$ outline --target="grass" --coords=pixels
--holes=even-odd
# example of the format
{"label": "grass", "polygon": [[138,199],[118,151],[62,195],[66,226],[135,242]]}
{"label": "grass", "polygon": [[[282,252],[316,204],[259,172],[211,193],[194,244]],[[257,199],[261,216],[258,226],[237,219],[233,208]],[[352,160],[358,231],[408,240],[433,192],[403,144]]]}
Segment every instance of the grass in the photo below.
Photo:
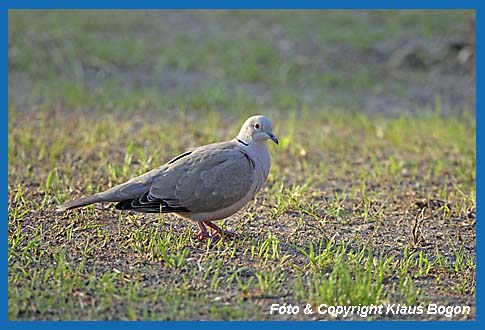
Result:
{"label": "grass", "polygon": [[[388,94],[397,95],[403,93],[402,99],[410,98],[408,84],[412,83],[424,89],[438,82],[432,77],[417,70],[410,75],[403,71],[398,78],[389,75],[384,59],[378,57],[390,57],[404,45],[415,39],[427,43],[441,37],[461,33],[470,33],[466,30],[475,17],[473,11],[355,11],[335,11],[261,11],[257,14],[246,11],[233,12],[215,11],[141,11],[42,11],[11,11],[9,15],[9,66],[11,70],[9,97],[18,100],[27,98],[31,104],[50,105],[60,99],[69,107],[113,110],[114,106],[125,109],[162,108],[187,108],[204,110],[216,107],[235,112],[250,108],[265,108],[290,109],[303,105],[343,105],[356,108],[363,103],[360,98],[376,97],[376,102]],[[416,49],[431,61],[435,60],[428,50]],[[348,93],[355,94],[353,98],[347,98]],[[436,60],[443,60],[442,52]],[[113,24],[104,24],[108,19]]]}
{"label": "grass", "polygon": [[[441,303],[469,297],[475,290],[475,258],[468,235],[475,231],[467,215],[475,209],[475,190],[473,121],[438,117],[359,120],[348,114],[329,115],[322,112],[315,121],[315,116],[277,120],[276,133],[295,138],[285,148],[271,147],[273,162],[268,184],[255,203],[223,223],[240,234],[239,238],[212,243],[195,240],[193,226],[166,215],[143,216],[117,213],[108,207],[91,207],[64,215],[54,213],[54,206],[75,196],[94,192],[148,170],[152,163],[164,163],[188,142],[176,138],[184,129],[181,123],[169,123],[152,116],[142,125],[107,115],[103,119],[77,118],[76,130],[68,119],[62,126],[56,124],[65,114],[41,122],[16,118],[17,127],[9,132],[9,197],[9,318],[30,318],[40,315],[44,318],[198,319],[268,318],[268,307],[274,302],[345,304],[424,303],[431,290],[437,296],[430,301]],[[415,245],[412,228],[418,212],[415,205],[417,199],[442,198],[452,206],[448,211],[432,210],[420,229],[421,241]],[[213,114],[211,119],[235,130],[239,124]],[[28,138],[33,124],[41,131],[50,132],[33,140]],[[322,137],[321,122],[328,122],[332,139]],[[194,145],[209,142],[210,137],[202,134],[193,141]],[[160,147],[174,144],[178,145],[158,157]],[[384,136],[372,134],[376,127],[384,127]],[[318,136],[310,141],[306,139],[309,131]],[[53,143],[66,136],[72,137],[61,144]],[[409,147],[430,140],[421,148]],[[244,310],[236,307],[243,303],[251,307]],[[299,156],[302,148],[306,149],[306,157]],[[102,143],[109,138],[117,143]],[[354,151],[345,154],[340,148]],[[466,236],[457,241],[457,234]],[[213,307],[226,306],[227,310]]]}
{"label": "grass", "polygon": [[[413,105],[416,111],[395,113],[362,111],[331,95],[343,91],[352,104],[359,93],[372,94],[376,84],[387,85],[386,76],[376,65],[363,68],[378,44],[417,37],[430,41],[467,24],[474,15],[467,11],[426,12],[410,11],[388,12],[267,13],[174,13],[165,16],[157,12],[122,13],[47,12],[40,16],[29,11],[11,11],[9,23],[9,120],[8,319],[107,319],[136,320],[333,319],[331,315],[269,314],[272,304],[305,306],[334,305],[470,305],[473,313],[452,319],[475,319],[476,260],[475,255],[476,164],[475,117],[465,103],[458,107],[434,95],[425,106]],[[264,189],[242,211],[218,224],[239,233],[236,238],[204,243],[195,239],[195,226],[170,215],[143,215],[118,212],[108,205],[97,205],[66,213],[55,213],[55,206],[73,198],[97,192],[150,170],[189,148],[233,137],[247,116],[262,112],[271,118],[281,145],[270,147],[272,166]],[[367,315],[363,319],[448,319],[443,315]],[[423,75],[411,69],[411,79],[398,86],[384,86],[381,95],[408,88]],[[347,66],[348,58],[335,50],[340,48],[360,58]],[[320,58],[336,58],[331,66]],[[106,14],[114,19],[105,25]],[[347,318],[362,319],[355,314]]]}

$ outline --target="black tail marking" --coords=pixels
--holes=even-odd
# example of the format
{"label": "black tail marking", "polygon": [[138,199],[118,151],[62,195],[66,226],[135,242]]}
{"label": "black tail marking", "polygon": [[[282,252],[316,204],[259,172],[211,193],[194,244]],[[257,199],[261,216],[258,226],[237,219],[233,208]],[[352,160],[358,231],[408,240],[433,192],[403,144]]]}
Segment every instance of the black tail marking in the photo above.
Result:
{"label": "black tail marking", "polygon": [[150,213],[156,213],[187,212],[191,211],[185,207],[181,206],[172,206],[167,203],[167,201],[157,198],[152,197],[154,196],[149,195],[149,192],[146,192],[138,198],[121,201],[116,204],[115,208],[118,210],[129,210],[137,212]]}

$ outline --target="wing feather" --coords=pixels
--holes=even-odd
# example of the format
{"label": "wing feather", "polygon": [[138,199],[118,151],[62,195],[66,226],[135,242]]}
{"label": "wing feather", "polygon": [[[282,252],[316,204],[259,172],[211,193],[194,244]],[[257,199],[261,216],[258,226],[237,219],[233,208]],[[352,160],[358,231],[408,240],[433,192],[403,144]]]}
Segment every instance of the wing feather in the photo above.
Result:
{"label": "wing feather", "polygon": [[255,174],[254,161],[239,147],[228,143],[223,145],[219,144],[214,145],[209,148],[198,148],[190,155],[172,164],[168,170],[166,176],[153,180],[148,197],[164,200],[171,199],[170,206],[175,207],[182,207],[193,212],[210,212],[230,206],[240,200],[250,191],[254,181]]}
{"label": "wing feather", "polygon": [[226,142],[206,146],[183,154],[173,159],[165,165],[142,176],[133,179],[122,185],[113,188],[106,192],[111,198],[115,197],[119,202],[115,207],[119,209],[153,213],[164,212],[210,212],[230,206],[242,199],[251,191],[255,178],[255,167],[254,162],[248,154],[236,144]]}

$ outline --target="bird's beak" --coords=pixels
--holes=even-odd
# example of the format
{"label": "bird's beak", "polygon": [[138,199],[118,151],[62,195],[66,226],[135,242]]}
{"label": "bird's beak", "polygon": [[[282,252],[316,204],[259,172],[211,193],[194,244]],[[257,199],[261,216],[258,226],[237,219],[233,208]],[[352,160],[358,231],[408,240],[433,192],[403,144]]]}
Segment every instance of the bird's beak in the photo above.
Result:
{"label": "bird's beak", "polygon": [[279,144],[279,142],[276,136],[272,133],[266,132],[268,136],[275,144]]}

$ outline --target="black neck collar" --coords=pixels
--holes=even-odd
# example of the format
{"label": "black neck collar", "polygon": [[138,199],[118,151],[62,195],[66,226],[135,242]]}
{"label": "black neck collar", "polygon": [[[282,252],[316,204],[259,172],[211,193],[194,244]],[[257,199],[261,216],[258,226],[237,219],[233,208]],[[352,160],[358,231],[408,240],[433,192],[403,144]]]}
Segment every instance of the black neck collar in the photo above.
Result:
{"label": "black neck collar", "polygon": [[249,146],[247,145],[249,144],[239,139],[237,139],[237,141],[245,146]]}

